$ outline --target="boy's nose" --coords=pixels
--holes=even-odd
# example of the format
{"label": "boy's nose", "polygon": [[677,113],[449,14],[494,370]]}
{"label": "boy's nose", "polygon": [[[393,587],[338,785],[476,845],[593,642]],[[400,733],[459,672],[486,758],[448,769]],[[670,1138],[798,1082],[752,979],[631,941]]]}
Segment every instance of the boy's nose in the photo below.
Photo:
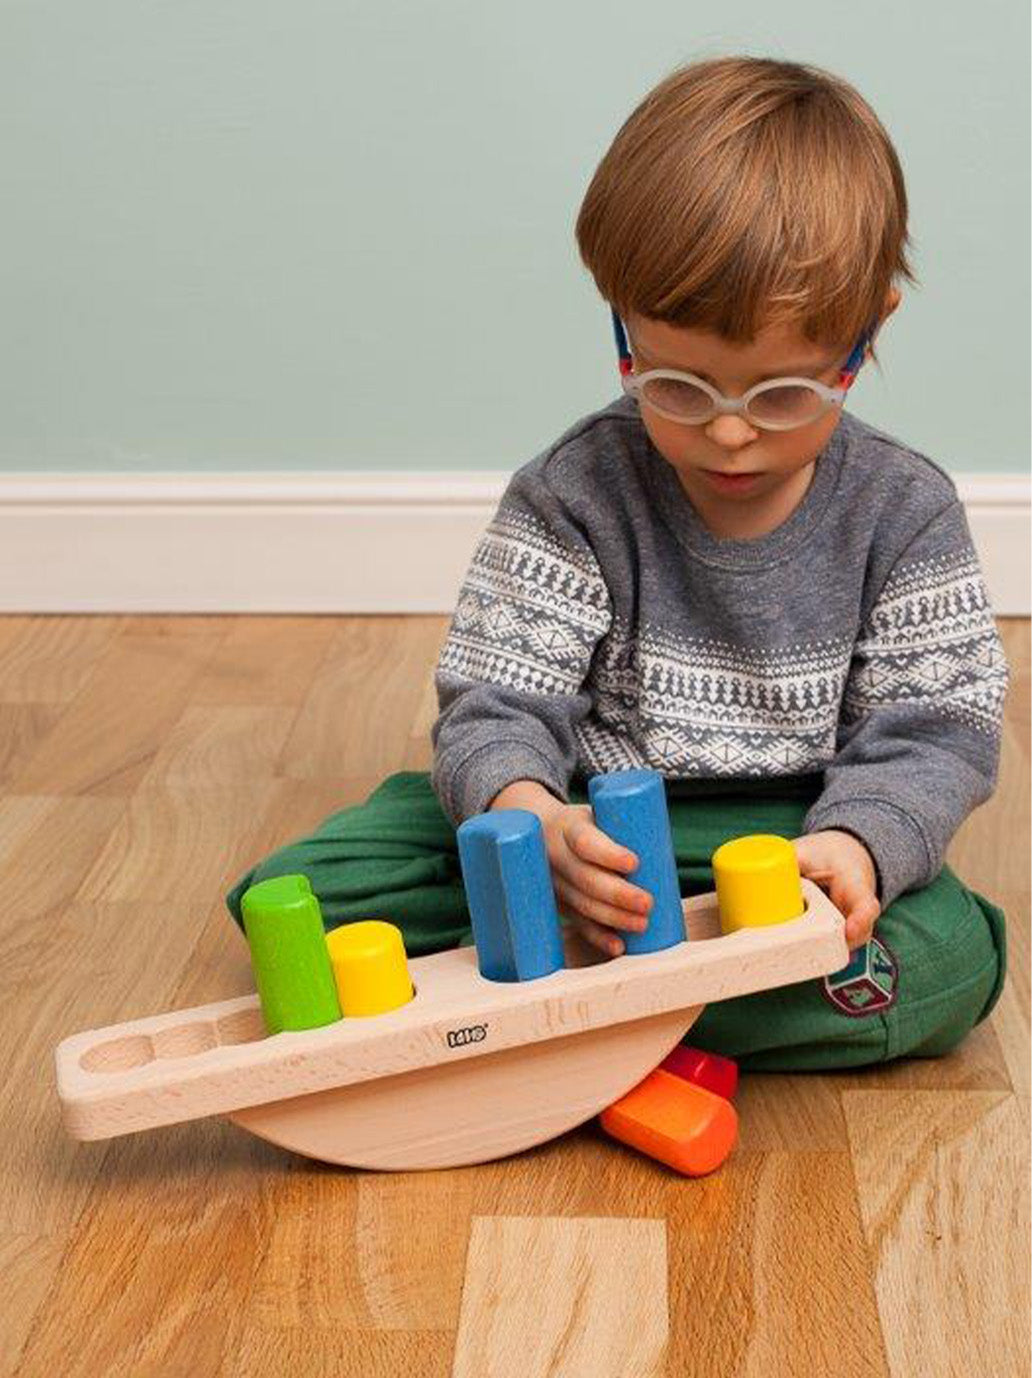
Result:
{"label": "boy's nose", "polygon": [[723,414],[714,418],[705,428],[706,436],[720,446],[729,450],[738,450],[758,438],[758,431],[743,417],[729,414]]}

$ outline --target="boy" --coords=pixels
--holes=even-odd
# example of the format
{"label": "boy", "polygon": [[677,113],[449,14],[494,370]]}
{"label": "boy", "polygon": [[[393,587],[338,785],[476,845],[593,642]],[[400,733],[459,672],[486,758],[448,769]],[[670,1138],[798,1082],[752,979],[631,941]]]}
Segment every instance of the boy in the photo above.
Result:
{"label": "boy", "polygon": [[268,874],[306,870],[331,925],[376,911],[401,924],[411,953],[468,940],[453,827],[483,809],[526,807],[541,817],[561,912],[605,953],[622,951],[620,933],[646,925],[649,897],[625,878],[636,860],[593,825],[585,785],[592,773],[644,764],[664,772],[683,891],[711,889],[710,853],[729,836],[766,830],[793,838],[801,867],[845,913],[853,963],[837,976],[710,1006],[691,1032],[691,1041],[768,1070],[844,1066],[949,1050],[994,1005],[1004,978],[1003,916],[941,866],[950,836],[994,786],[1007,670],[967,525],[951,479],[929,460],[843,411],[844,396],[909,279],[906,193],[896,153],[876,117],[852,88],[820,69],[767,59],[725,58],[680,68],[647,95],[625,123],[595,173],[576,222],[580,254],[612,311],[625,396],[576,424],[515,475],[473,557],[438,664],[433,773],[393,776],[367,800],[243,877],[228,901],[236,917],[245,886]]}

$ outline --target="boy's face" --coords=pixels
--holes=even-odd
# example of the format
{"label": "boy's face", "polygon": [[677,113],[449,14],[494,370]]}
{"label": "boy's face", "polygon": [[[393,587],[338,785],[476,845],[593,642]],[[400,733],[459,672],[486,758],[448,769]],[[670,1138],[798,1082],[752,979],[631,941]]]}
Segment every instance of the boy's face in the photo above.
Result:
{"label": "boy's face", "polygon": [[[757,429],[742,415],[721,414],[704,424],[685,424],[667,419],[639,398],[642,421],[655,448],[676,471],[684,489],[700,510],[717,514],[721,509],[763,506],[787,486],[805,491],[810,467],[826,445],[839,420],[841,406],[833,407],[809,424],[785,432]],[[834,387],[855,340],[838,347],[822,347],[806,340],[796,325],[767,327],[749,345],[736,345],[709,331],[659,322],[632,314],[626,319],[635,373],[666,366],[701,376],[728,397],[739,397],[753,385],[770,377],[805,376]]]}

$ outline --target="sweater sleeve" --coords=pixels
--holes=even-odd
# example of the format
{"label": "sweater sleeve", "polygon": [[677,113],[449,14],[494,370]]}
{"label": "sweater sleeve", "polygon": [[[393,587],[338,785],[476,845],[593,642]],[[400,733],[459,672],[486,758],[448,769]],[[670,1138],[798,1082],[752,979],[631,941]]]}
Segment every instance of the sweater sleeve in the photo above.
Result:
{"label": "sweater sleeve", "polygon": [[434,749],[431,781],[446,813],[454,824],[485,810],[499,790],[516,779],[535,779],[564,801],[578,754],[574,730],[591,705],[584,683],[595,647],[612,623],[611,601],[601,568],[583,531],[548,484],[543,464],[534,463],[515,473],[494,517],[475,549],[434,674],[440,712],[430,734]]}
{"label": "sweater sleeve", "polygon": [[929,883],[941,868],[947,846],[962,820],[992,793],[997,776],[1003,703],[1008,683],[1008,669],[963,508],[955,498],[914,536],[894,563],[860,630],[845,688],[834,759],[825,772],[823,791],[803,820],[806,833],[835,827],[854,834],[867,846],[875,862],[883,908],[904,891]]}

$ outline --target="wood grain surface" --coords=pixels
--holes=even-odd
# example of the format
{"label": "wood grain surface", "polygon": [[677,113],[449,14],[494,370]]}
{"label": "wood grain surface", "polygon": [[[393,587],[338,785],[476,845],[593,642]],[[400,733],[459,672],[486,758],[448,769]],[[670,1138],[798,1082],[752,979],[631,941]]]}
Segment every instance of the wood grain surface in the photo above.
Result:
{"label": "wood grain surface", "polygon": [[1025,620],[1000,623],[1013,673],[998,791],[958,832],[949,859],[963,877],[1008,912],[1011,974],[996,1011],[951,1056],[832,1075],[744,1076],[739,1099],[741,1142],[714,1176],[689,1182],[603,1136],[593,1123],[509,1160],[450,1171],[383,1175],[336,1169],[290,1155],[222,1120],[200,1121],[110,1142],[77,1144],[62,1132],[53,1081],[52,1047],[71,1032],[252,990],[245,946],[221,899],[248,864],[369,792],[391,770],[428,768],[433,668],[444,618],[0,617],[0,990],[6,1025],[0,1044],[0,1106],[6,1133],[0,1175],[0,1374],[25,1378],[390,1377],[658,1374],[668,1378],[1010,1377],[1028,1372],[1029,915],[1029,628]]}
{"label": "wood grain surface", "polygon": [[563,1372],[596,1375],[600,1378],[651,1378],[661,1372],[668,1331],[667,1243],[665,1221],[651,1219],[522,1217],[477,1216],[472,1220],[453,1373],[455,1378],[494,1378],[518,1371],[527,1378],[544,1378]]}

